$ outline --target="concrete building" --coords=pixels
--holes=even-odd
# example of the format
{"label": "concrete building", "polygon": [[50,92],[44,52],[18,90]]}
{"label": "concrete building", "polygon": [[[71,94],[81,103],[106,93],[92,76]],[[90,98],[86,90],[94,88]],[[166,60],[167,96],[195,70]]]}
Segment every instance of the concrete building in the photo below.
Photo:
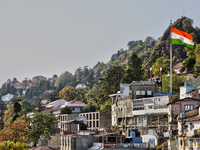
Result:
{"label": "concrete building", "polygon": [[61,135],[61,147],[60,145],[61,150],[87,150],[91,147],[93,146],[94,138],[94,136],[92,135]]}
{"label": "concrete building", "polygon": [[161,133],[168,130],[168,109],[166,104],[167,104],[171,101],[173,96],[176,96],[173,94],[167,94],[157,93],[158,91],[158,82],[156,81],[133,81],[130,86],[131,93],[130,96],[122,98],[120,94],[114,94],[109,96],[112,97],[112,125],[116,127],[119,129],[127,131],[127,129],[132,129],[132,128],[136,129],[143,135],[148,133],[148,129],[150,128],[154,129],[157,133]]}
{"label": "concrete building", "polygon": [[[80,116],[77,114],[63,114],[61,115],[60,116],[60,124],[59,122],[60,131],[66,131],[70,130],[69,127],[69,125],[67,124],[63,124],[66,122],[72,120],[74,120]],[[77,125],[76,125],[72,127],[71,130],[77,131]]]}
{"label": "concrete building", "polygon": [[88,131],[89,130],[102,130],[106,128],[109,128],[111,125],[111,112],[89,112],[87,113],[80,113],[79,115],[80,117],[83,116],[87,118]]}
{"label": "concrete building", "polygon": [[73,114],[76,114],[74,113],[79,114],[82,110],[84,106],[85,108],[85,103],[77,100],[73,100],[73,101],[66,102],[66,103],[60,106],[61,109],[67,106],[69,108],[71,108]]}
{"label": "concrete building", "polygon": [[192,83],[185,83],[184,86],[178,88],[180,88],[180,99],[185,99],[183,98],[190,97],[197,98],[197,92],[196,91],[197,87],[196,86],[192,86]]}
{"label": "concrete building", "polygon": [[113,103],[112,108],[112,125],[116,126],[121,129],[125,129],[126,130],[130,128],[134,128],[138,129],[141,134],[147,134],[148,130],[148,128],[153,128],[159,133],[163,132],[168,130],[168,109],[166,104],[172,99],[172,96],[168,96],[162,95],[164,96],[151,97],[147,98],[133,99],[124,99],[118,98],[118,101]]}
{"label": "concrete building", "polygon": [[153,93],[158,93],[159,87],[158,89],[159,83],[156,81],[151,80],[149,81],[133,81],[130,86],[131,99],[134,99],[148,97],[153,97]]}
{"label": "concrete building", "polygon": [[182,115],[184,115],[184,113],[190,110],[192,110],[197,106],[200,104],[200,100],[199,100],[192,98],[188,97],[190,98],[179,99],[175,101],[173,101],[167,104],[168,108],[168,116],[169,126],[170,124],[169,129],[170,135],[175,136],[179,135],[178,134],[178,126],[177,119],[176,117],[181,114]]}
{"label": "concrete building", "polygon": [[188,150],[192,149],[196,150],[200,149],[200,108],[198,105],[195,109],[191,110],[188,111],[184,113],[184,115],[181,114],[177,116],[178,126],[178,140],[179,138],[178,149],[181,150]]}

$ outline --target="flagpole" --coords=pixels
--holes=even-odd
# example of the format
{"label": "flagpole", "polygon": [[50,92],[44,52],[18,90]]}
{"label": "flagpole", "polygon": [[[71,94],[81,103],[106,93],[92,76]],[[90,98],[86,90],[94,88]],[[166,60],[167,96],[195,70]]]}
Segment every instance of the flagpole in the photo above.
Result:
{"label": "flagpole", "polygon": [[172,18],[170,21],[170,92],[172,95],[172,50],[171,37],[171,30],[172,22]]}

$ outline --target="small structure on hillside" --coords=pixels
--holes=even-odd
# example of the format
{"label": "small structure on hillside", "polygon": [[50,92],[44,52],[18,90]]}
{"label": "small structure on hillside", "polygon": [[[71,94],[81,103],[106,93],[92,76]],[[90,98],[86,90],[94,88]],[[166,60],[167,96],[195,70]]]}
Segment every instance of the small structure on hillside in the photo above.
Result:
{"label": "small structure on hillside", "polygon": [[102,134],[93,136],[95,137],[95,142],[103,143],[103,146],[106,147],[115,147],[118,146],[116,145],[120,143],[124,143],[124,142],[126,138],[125,136],[121,134],[111,133],[104,133]]}

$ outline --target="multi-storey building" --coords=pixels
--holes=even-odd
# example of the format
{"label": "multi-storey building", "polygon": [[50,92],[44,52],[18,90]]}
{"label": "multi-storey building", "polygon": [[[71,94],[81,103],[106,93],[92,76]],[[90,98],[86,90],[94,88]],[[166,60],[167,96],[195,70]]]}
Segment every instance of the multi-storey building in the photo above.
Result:
{"label": "multi-storey building", "polygon": [[97,111],[99,112],[92,112],[84,113],[80,113],[79,116],[83,116],[87,118],[87,125],[88,125],[87,129],[90,130],[102,130],[106,128],[109,128],[111,125],[111,112],[101,112]]}
{"label": "multi-storey building", "polygon": [[176,95],[172,94],[168,94],[158,93],[158,82],[156,81],[133,81],[130,85],[130,93],[128,97],[128,95],[123,97],[120,96],[120,94],[116,94],[110,95],[112,98],[112,124],[120,129],[124,129],[125,130],[133,128],[138,129],[138,131],[142,134],[147,134],[149,128],[154,129],[155,129],[157,133],[160,133],[168,130],[168,111],[167,104],[172,101],[172,97]]}

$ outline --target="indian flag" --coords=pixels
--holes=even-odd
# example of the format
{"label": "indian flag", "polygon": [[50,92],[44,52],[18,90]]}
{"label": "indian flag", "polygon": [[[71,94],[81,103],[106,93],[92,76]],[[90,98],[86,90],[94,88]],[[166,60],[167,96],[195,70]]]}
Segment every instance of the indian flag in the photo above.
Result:
{"label": "indian flag", "polygon": [[171,27],[171,44],[184,45],[189,48],[192,48],[192,50],[194,45],[193,41],[193,38],[190,34],[183,31],[177,29],[173,27]]}

